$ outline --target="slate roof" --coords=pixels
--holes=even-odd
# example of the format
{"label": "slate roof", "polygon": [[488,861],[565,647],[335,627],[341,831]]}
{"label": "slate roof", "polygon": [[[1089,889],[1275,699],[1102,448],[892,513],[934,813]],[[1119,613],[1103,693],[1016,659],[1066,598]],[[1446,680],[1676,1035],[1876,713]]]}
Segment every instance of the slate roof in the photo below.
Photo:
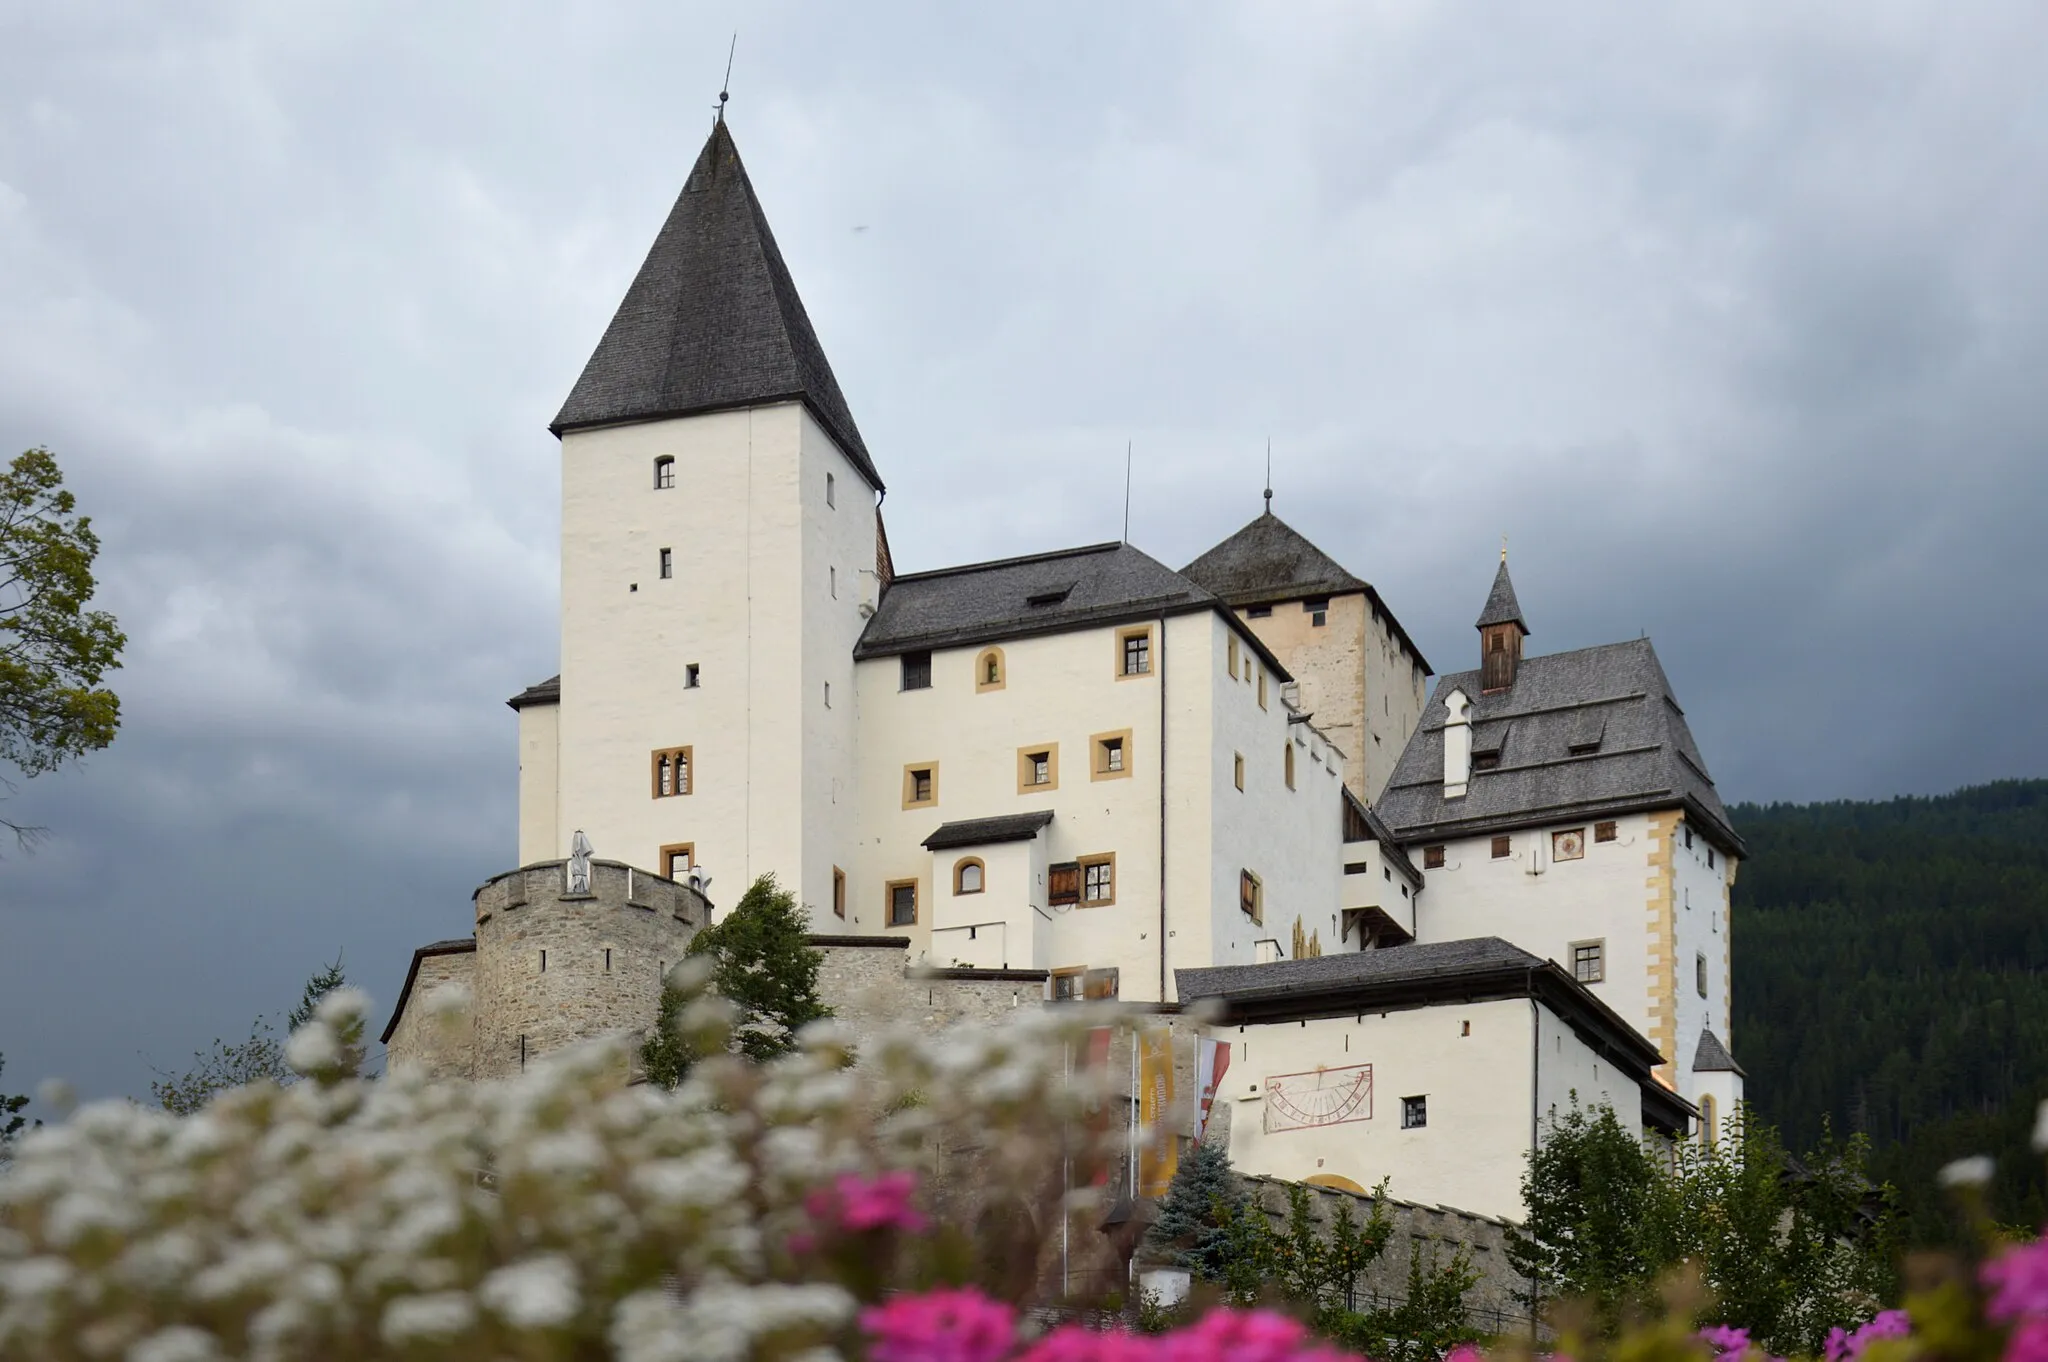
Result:
{"label": "slate roof", "polygon": [[1176,970],[1175,979],[1181,1004],[1207,998],[1222,1001],[1232,1022],[1281,1021],[1501,997],[1537,997],[1570,1022],[1591,1045],[1626,1066],[1641,1083],[1662,1060],[1653,1043],[1560,967],[1497,937],[1480,937],[1249,965]]}
{"label": "slate roof", "polygon": [[1490,625],[1512,622],[1521,624],[1525,633],[1529,632],[1515,593],[1504,555],[1476,626],[1483,629]]}
{"label": "slate roof", "polygon": [[557,675],[527,688],[507,701],[508,706],[516,711],[530,705],[555,704],[560,702],[560,676]]}
{"label": "slate roof", "polygon": [[1427,674],[1432,668],[1370,584],[1357,577],[1268,510],[1188,564],[1181,574],[1236,608],[1312,597],[1364,593]]}
{"label": "slate roof", "polygon": [[[1483,695],[1478,670],[1443,676],[1375,808],[1404,844],[1682,805],[1695,825],[1735,856],[1747,851],[1735,832],[1650,641],[1643,639],[1523,659],[1511,689]],[[1470,698],[1474,751],[1500,750],[1497,769],[1473,769],[1465,797],[1447,800],[1443,793],[1443,734],[1446,696],[1455,688]],[[1596,741],[1594,750],[1571,751]]]}
{"label": "slate roof", "polygon": [[1031,812],[944,823],[921,844],[927,849],[933,850],[1026,840],[1032,839],[1053,820],[1054,814],[1049,809]]}
{"label": "slate roof", "polygon": [[785,401],[802,401],[876,490],[883,486],[770,230],[726,123],[716,123],[653,246],[550,430],[557,434],[582,427],[655,419]]}
{"label": "slate roof", "polygon": [[1746,1077],[1746,1073],[1715,1034],[1710,1030],[1702,1029],[1692,1066],[1694,1072],[1728,1071]]}
{"label": "slate roof", "polygon": [[1127,543],[1103,544],[894,577],[854,649],[857,660],[926,649],[964,646],[1204,610],[1219,611],[1282,681],[1292,678],[1282,663],[1211,593]]}

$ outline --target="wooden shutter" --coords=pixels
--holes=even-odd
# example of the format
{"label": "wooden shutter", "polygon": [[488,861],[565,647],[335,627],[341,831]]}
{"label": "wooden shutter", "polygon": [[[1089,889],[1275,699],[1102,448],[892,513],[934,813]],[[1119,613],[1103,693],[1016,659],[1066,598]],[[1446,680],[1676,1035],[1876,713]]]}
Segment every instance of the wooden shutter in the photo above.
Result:
{"label": "wooden shutter", "polygon": [[1048,869],[1048,900],[1050,906],[1077,905],[1081,898],[1081,869],[1078,861],[1051,865]]}

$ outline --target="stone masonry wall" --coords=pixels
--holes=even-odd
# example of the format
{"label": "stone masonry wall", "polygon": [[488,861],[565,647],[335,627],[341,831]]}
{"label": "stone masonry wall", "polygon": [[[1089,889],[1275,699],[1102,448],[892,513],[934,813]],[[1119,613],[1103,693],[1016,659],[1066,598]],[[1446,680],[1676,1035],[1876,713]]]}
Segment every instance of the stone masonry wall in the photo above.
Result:
{"label": "stone masonry wall", "polygon": [[477,1021],[475,1077],[490,1078],[518,1072],[525,1060],[604,1034],[643,1032],[657,1017],[664,971],[682,958],[690,940],[707,921],[708,906],[702,896],[684,885],[616,862],[593,861],[590,894],[569,895],[563,861],[538,863],[496,877],[476,891],[475,1009]]}
{"label": "stone masonry wall", "polygon": [[823,954],[818,977],[819,991],[838,1019],[858,1037],[884,1024],[907,1020],[935,1032],[959,1023],[992,1024],[1020,1007],[1037,1006],[1045,1000],[1045,970],[908,970],[908,939],[892,937],[816,936],[811,942]]}
{"label": "stone masonry wall", "polygon": [[432,1016],[423,1002],[435,991],[453,985],[473,992],[475,955],[471,950],[421,956],[404,1011],[386,1044],[386,1061],[388,1069],[421,1068],[433,1080],[473,1077],[475,1050],[475,1016],[446,1023]]}

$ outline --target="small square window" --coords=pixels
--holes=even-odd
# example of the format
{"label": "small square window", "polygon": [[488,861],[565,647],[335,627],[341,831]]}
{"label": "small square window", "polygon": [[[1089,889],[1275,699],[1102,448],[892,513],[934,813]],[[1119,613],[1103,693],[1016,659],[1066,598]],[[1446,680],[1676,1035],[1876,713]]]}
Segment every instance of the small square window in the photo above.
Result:
{"label": "small square window", "polygon": [[672,549],[664,547],[659,550],[659,578],[664,579],[671,579],[673,575],[673,566]]}
{"label": "small square window", "polygon": [[1028,783],[1035,785],[1045,785],[1050,783],[1050,753],[1045,750],[1027,755]]}
{"label": "small square window", "polygon": [[1508,858],[1511,854],[1512,846],[1510,837],[1504,835],[1491,838],[1491,855],[1493,859],[1499,859]]}
{"label": "small square window", "polygon": [[889,905],[889,926],[896,927],[915,925],[917,921],[917,885],[915,881],[892,882],[888,887]]}
{"label": "small square window", "polygon": [[1104,906],[1113,904],[1115,899],[1114,856],[1086,857],[1081,862],[1083,881],[1082,902],[1084,906]]}
{"label": "small square window", "polygon": [[1124,771],[1124,760],[1125,748],[1124,739],[1118,737],[1102,739],[1100,745],[1100,768],[1105,774]]}
{"label": "small square window", "polygon": [[909,766],[905,768],[904,787],[904,804],[906,808],[936,803],[937,770],[935,766]]}
{"label": "small square window", "polygon": [[904,653],[901,658],[901,689],[905,691],[931,688],[931,653],[927,651]]}
{"label": "small square window", "polygon": [[1083,997],[1085,971],[1080,968],[1055,971],[1051,976],[1051,998],[1054,1003],[1080,1001]]}
{"label": "small square window", "polygon": [[1581,983],[1595,983],[1604,981],[1604,941],[1575,943],[1572,947],[1573,976]]}
{"label": "small square window", "polygon": [[1427,1127],[1426,1094],[1402,1097],[1402,1111],[1401,1128],[1406,1129],[1415,1129]]}
{"label": "small square window", "polygon": [[1424,869],[1438,869],[1445,867],[1446,855],[1446,847],[1442,845],[1424,847]]}
{"label": "small square window", "polygon": [[1310,622],[1312,627],[1320,628],[1326,626],[1326,612],[1318,611],[1311,614]]}
{"label": "small square window", "polygon": [[1594,831],[1594,839],[1596,843],[1610,843],[1616,841],[1618,837],[1618,824],[1614,821],[1603,821],[1595,824]]}
{"label": "small square window", "polygon": [[1059,782],[1059,757],[1057,744],[1047,744],[1043,746],[1031,746],[1017,749],[1017,787],[1020,794],[1036,793],[1057,789]]}
{"label": "small square window", "polygon": [[1126,677],[1142,676],[1150,674],[1150,628],[1144,628],[1123,632],[1120,636],[1120,675]]}
{"label": "small square window", "polygon": [[685,669],[685,689],[691,689],[698,688],[700,684],[700,665],[695,663],[688,663]]}
{"label": "small square window", "polygon": [[665,876],[675,880],[685,880],[694,867],[694,845],[689,843],[664,845],[660,850],[660,862]]}

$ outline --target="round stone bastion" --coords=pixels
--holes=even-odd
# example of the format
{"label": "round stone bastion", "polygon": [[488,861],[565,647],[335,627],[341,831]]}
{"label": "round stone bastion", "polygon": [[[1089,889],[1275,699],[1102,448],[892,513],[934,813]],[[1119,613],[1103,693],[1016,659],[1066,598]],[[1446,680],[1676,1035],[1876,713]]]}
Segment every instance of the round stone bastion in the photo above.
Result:
{"label": "round stone bastion", "polygon": [[588,893],[569,893],[566,861],[537,862],[494,877],[474,891],[476,947],[472,988],[475,1012],[475,1077],[488,1078],[516,1073],[537,1056],[607,1034],[643,1032],[656,1022],[664,972],[683,957],[690,940],[709,920],[709,901],[689,886],[616,861],[591,860]]}

